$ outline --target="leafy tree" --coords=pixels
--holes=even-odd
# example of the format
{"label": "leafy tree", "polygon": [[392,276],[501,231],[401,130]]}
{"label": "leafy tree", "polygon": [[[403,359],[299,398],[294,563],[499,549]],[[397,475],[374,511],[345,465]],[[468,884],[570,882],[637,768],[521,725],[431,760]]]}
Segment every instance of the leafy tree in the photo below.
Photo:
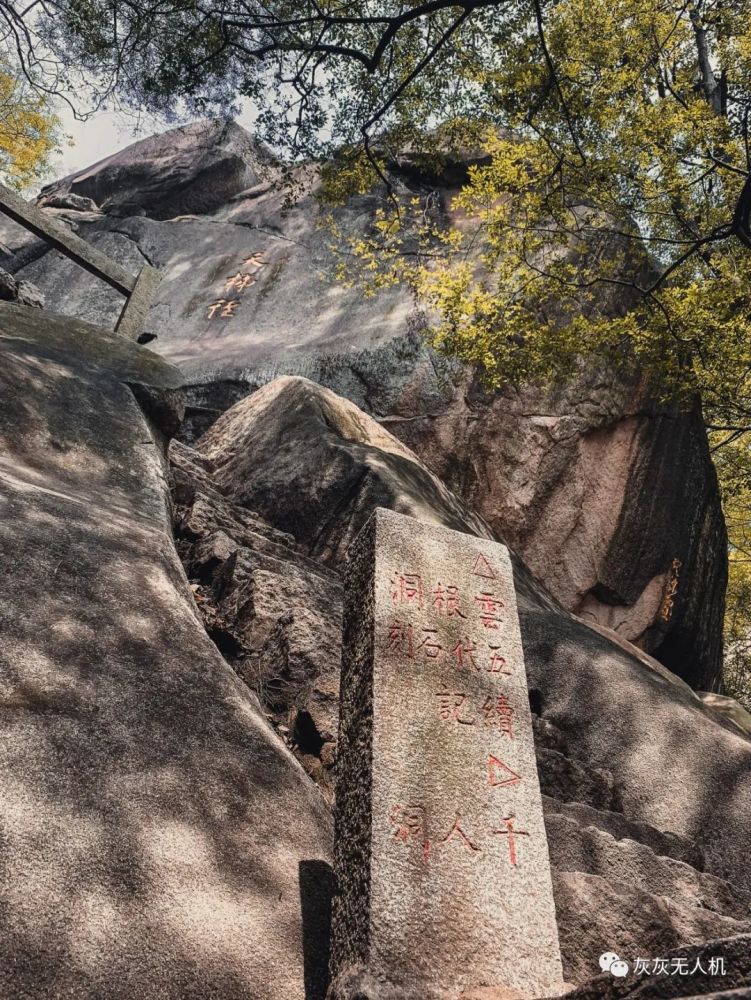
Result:
{"label": "leafy tree", "polygon": [[[162,112],[229,107],[237,94],[255,98],[267,139],[298,156],[336,156],[327,189],[334,197],[382,183],[390,197],[371,239],[354,248],[365,273],[382,281],[409,280],[435,313],[435,343],[486,370],[491,380],[564,377],[588,355],[643,372],[658,392],[701,393],[711,426],[744,427],[751,416],[749,310],[751,182],[749,178],[749,119],[751,100],[751,1],[706,0],[360,0],[345,4],[329,0],[59,0],[52,6],[20,8],[4,0],[0,9],[20,40],[32,10],[35,34],[59,60],[99,77],[101,91]],[[477,157],[455,206],[477,224],[448,232],[430,190],[417,203],[401,199],[392,169],[406,147],[432,164],[458,149],[476,149]]]}
{"label": "leafy tree", "polygon": [[751,453],[748,433],[735,432],[731,435],[714,434],[714,447],[723,446],[717,452],[717,464],[722,486],[724,510],[731,542],[729,558],[729,579],[726,597],[724,678],[728,693],[739,700],[747,709],[751,710],[751,617],[749,613],[751,606]]}
{"label": "leafy tree", "polygon": [[49,100],[32,89],[24,78],[13,72],[12,66],[0,60],[0,179],[14,187],[23,187],[42,175],[47,167],[50,155],[58,146],[58,119],[51,109]]}

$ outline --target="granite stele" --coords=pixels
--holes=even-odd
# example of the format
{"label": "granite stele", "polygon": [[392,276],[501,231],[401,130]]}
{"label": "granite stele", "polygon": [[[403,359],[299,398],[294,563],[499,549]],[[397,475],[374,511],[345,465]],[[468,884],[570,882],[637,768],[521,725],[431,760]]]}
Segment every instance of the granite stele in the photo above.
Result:
{"label": "granite stele", "polygon": [[342,983],[368,980],[409,998],[453,1000],[468,990],[497,986],[537,997],[561,993],[562,969],[511,562],[505,546],[378,508],[351,547],[346,585],[335,856],[337,883],[332,945],[332,996],[346,996]]}

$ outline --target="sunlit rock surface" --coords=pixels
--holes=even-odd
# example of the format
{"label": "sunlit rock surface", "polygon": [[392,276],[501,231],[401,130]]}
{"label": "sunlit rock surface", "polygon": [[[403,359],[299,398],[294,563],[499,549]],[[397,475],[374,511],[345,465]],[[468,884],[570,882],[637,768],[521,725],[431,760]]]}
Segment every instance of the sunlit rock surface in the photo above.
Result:
{"label": "sunlit rock surface", "polygon": [[[725,535],[715,479],[698,413],[679,413],[651,403],[636,385],[624,385],[604,374],[583,373],[581,380],[558,391],[508,388],[488,396],[471,373],[425,349],[419,334],[425,322],[405,289],[388,289],[370,299],[334,279],[338,257],[321,219],[330,210],[316,199],[317,179],[308,167],[300,170],[292,206],[275,184],[279,170],[266,149],[236,125],[197,123],[141,142],[46,189],[43,195],[79,234],[135,271],[146,261],[162,269],[163,280],[148,322],[154,349],[181,365],[188,388],[188,418],[181,435],[191,441],[235,401],[282,373],[300,374],[350,399],[407,444],[423,462],[508,541],[562,603],[588,620],[607,626],[654,655],[697,688],[717,691],[720,681]],[[3,227],[0,237],[13,252],[0,258],[0,265],[39,286],[52,309],[113,326],[122,302],[117,294],[13,226]],[[464,164],[452,164],[440,178],[426,178],[406,162],[398,182],[415,189],[434,188],[449,220],[451,198],[461,180]],[[379,198],[360,195],[334,212],[339,229],[349,235],[363,234],[372,220]],[[104,214],[76,209],[70,195],[92,199]]]}
{"label": "sunlit rock surface", "polygon": [[[265,719],[253,694],[224,661],[204,629],[173,542],[163,434],[180,410],[180,372],[148,350],[86,324],[3,303],[0,307],[0,505],[3,527],[0,537],[0,783],[2,806],[0,997],[141,1000],[145,998],[301,1000],[326,967],[325,945],[315,945],[331,831],[328,809],[314,786]],[[162,403],[144,413],[135,397]]]}

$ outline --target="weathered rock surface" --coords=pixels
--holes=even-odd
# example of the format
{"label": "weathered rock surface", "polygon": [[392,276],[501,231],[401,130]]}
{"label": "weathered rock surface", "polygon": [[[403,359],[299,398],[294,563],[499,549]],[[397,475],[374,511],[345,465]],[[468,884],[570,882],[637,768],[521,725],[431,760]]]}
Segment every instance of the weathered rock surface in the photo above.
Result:
{"label": "weathered rock surface", "polygon": [[[688,975],[675,974],[637,975],[633,972],[625,979],[617,979],[610,975],[601,975],[570,993],[571,1000],[619,1000],[624,997],[630,1000],[669,1000],[669,998],[718,997],[729,1000],[746,1000],[751,994],[751,935],[741,934],[730,937],[710,940],[699,946],[686,946],[674,949],[660,956],[666,959],[671,969],[674,963],[687,962],[692,973]],[[708,972],[711,958],[725,956],[725,974],[712,974]]]}
{"label": "weathered rock surface", "polygon": [[166,219],[180,214],[211,211],[245,189],[253,187],[260,179],[260,172],[272,166],[274,160],[261,144],[252,140],[244,130],[230,121],[195,122],[172,130],[166,136],[154,136],[140,141],[85,169],[43,188],[41,200],[51,207],[93,211],[99,206],[107,214],[118,216],[147,214],[156,219]]}
{"label": "weathered rock surface", "polygon": [[[337,257],[320,222],[328,207],[318,204],[316,175],[301,171],[296,204],[286,209],[286,193],[273,187],[275,168],[265,150],[236,125],[196,123],[144,141],[44,190],[48,202],[74,195],[94,198],[108,216],[76,215],[78,233],[133,270],[148,260],[164,274],[147,327],[156,349],[183,366],[190,384],[188,435],[197,435],[234,402],[282,373],[303,375],[348,398],[384,424],[519,553],[560,602],[593,622],[609,626],[657,657],[696,687],[711,691],[720,687],[722,605],[725,537],[716,484],[698,414],[680,414],[646,401],[639,386],[624,386],[601,374],[589,374],[562,390],[508,389],[488,396],[472,374],[426,350],[419,338],[424,322],[406,290],[388,289],[370,299],[334,280]],[[107,325],[113,324],[122,303],[118,295],[58,256],[25,244],[13,227],[0,238],[18,251],[1,265],[37,283],[57,310]],[[467,165],[451,163],[442,177],[424,178],[407,158],[398,169],[400,185],[434,188],[449,223],[451,201]],[[360,235],[372,221],[379,198],[374,194],[355,198],[336,211],[337,226],[347,235]],[[254,280],[241,290],[227,283],[244,271]],[[237,304],[224,316],[219,301]]]}
{"label": "weathered rock surface", "polygon": [[[59,193],[51,193],[41,196],[40,203],[42,207],[57,209],[69,209],[78,212],[100,212],[99,207],[93,199],[72,193],[63,192]],[[64,185],[66,181],[62,181],[59,186]],[[53,188],[58,186],[53,184]]]}
{"label": "weathered rock surface", "polygon": [[162,452],[165,429],[141,412],[131,386],[165,393],[171,410],[181,375],[155,354],[97,328],[3,303],[0,307],[0,465],[2,537],[0,684],[0,782],[3,802],[2,937],[0,944],[0,995],[7,997],[137,1000],[144,998],[300,1000],[320,977],[325,948],[315,949],[315,920],[321,918],[320,882],[330,844],[330,818],[319,794],[265,720],[249,690],[225,663],[203,629],[171,537],[171,517]]}
{"label": "weathered rock surface", "polygon": [[552,392],[506,390],[492,398],[467,381],[464,394],[453,397],[447,412],[422,417],[414,413],[388,420],[387,426],[423,458],[427,465],[501,535],[564,606],[588,621],[602,624],[645,649],[695,686],[712,688],[717,679],[722,652],[718,626],[724,605],[726,537],[705,435],[698,412],[682,413],[650,404],[636,387],[620,386],[600,375]]}
{"label": "weathered rock surface", "polygon": [[729,937],[749,933],[751,918],[740,921],[694,905],[630,886],[626,888],[606,876],[554,871],[554,889],[559,926],[561,950],[564,957],[564,972],[569,982],[582,983],[599,971],[598,958],[605,951],[612,951],[631,963],[638,957],[651,958],[662,957],[680,946],[691,944],[700,946],[718,934]]}
{"label": "weathered rock surface", "polygon": [[724,718],[729,720],[744,733],[751,736],[751,713],[738,703],[735,699],[725,696],[710,692],[704,692],[698,691],[698,695],[706,706],[714,710]]}
{"label": "weathered rock surface", "polygon": [[290,534],[274,529],[262,517],[221,497],[212,478],[207,460],[197,452],[174,440],[169,449],[175,510],[175,528],[181,557],[191,580],[206,630],[237,672],[258,693],[268,717],[330,802],[333,798],[331,774],[338,721],[339,670],[341,655],[341,587],[338,574],[306,556]]}
{"label": "weathered rock surface", "polygon": [[0,268],[0,300],[14,302],[19,304],[36,308],[44,308],[44,297],[38,288],[29,281],[21,280],[16,280],[12,274]]}
{"label": "weathered rock surface", "polygon": [[240,402],[220,418],[195,446],[210,461],[215,483],[228,500],[259,512],[276,527],[293,535],[309,554],[325,562],[339,562],[374,508],[381,506],[485,537],[492,537],[489,528],[451,493],[408,449],[350,402],[308,380],[297,377],[282,377]]}
{"label": "weathered rock surface", "polygon": [[[518,560],[515,567],[541,784],[543,790],[566,979],[580,983],[595,974],[603,943],[616,933],[624,954],[661,954],[682,943],[698,943],[719,933],[745,933],[751,925],[750,882],[745,858],[751,844],[747,821],[751,805],[751,740],[657,661],[603,626],[598,633],[557,605]],[[183,499],[190,494],[186,469],[193,469],[199,483],[182,524],[193,523],[195,539],[220,530],[233,539],[232,519],[258,518],[257,504],[268,524],[296,536],[273,553],[279,558],[275,571],[294,580],[300,559],[312,553],[336,570],[345,544],[336,540],[378,504],[404,502],[422,518],[442,523],[447,513],[464,519],[464,532],[488,532],[455,496],[449,503],[416,457],[378,425],[344,401],[306,380],[282,378],[229,411],[193,449],[173,444],[175,472],[187,477],[177,491]],[[309,770],[330,794],[337,681],[329,656],[306,657],[306,685],[296,687],[288,706],[293,719],[303,715],[305,753],[280,701],[268,711]],[[264,647],[264,676],[284,675],[286,660],[279,634],[294,643],[297,631],[277,608],[278,618]],[[306,649],[315,649],[317,635],[325,651],[340,617],[340,598],[331,593],[330,615],[318,614],[299,632]],[[221,599],[234,632],[253,632],[252,607],[233,600],[230,572],[215,567],[215,580],[230,582]],[[338,521],[322,519],[328,496],[348,495]],[[231,543],[216,540],[207,548],[227,566],[233,559]],[[368,472],[356,476],[350,467],[352,455]],[[373,483],[386,481],[388,498]],[[329,710],[317,717],[316,699]],[[313,531],[317,516],[324,533]]]}

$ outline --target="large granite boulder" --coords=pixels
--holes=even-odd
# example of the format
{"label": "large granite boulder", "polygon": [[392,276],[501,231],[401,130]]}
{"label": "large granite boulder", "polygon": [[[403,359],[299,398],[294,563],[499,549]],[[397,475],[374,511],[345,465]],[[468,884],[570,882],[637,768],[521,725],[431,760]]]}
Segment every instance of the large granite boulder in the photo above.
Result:
{"label": "large granite boulder", "polygon": [[[699,413],[681,413],[648,400],[639,386],[625,384],[604,373],[588,372],[563,389],[509,388],[488,395],[474,374],[426,349],[420,337],[425,322],[406,288],[388,288],[369,298],[335,280],[340,258],[322,221],[331,208],[318,202],[318,176],[307,166],[297,173],[293,202],[270,182],[275,172],[262,148],[237,126],[197,124],[141,142],[44,191],[50,205],[68,191],[93,198],[108,215],[78,212],[77,232],[133,270],[147,261],[162,269],[163,279],[147,324],[154,348],[182,366],[188,383],[188,419],[181,434],[190,442],[236,401],[281,374],[302,375],[350,399],[408,445],[425,465],[512,544],[551,591],[569,609],[641,646],[699,689],[720,690],[725,533],[716,482]],[[57,310],[99,323],[114,324],[122,299],[56,254],[28,247],[15,229],[6,227],[0,237],[14,251],[0,265],[39,286]],[[413,163],[395,164],[395,181],[418,194],[429,186],[452,225],[451,203],[467,164],[451,163],[440,177],[424,177]],[[366,231],[380,202],[378,191],[356,197],[333,211],[339,231],[354,237]]]}
{"label": "large granite boulder", "polygon": [[331,562],[339,562],[374,508],[381,505],[420,518],[429,518],[452,528],[490,536],[489,529],[448,491],[407,448],[351,402],[302,377],[281,377],[240,402],[221,417],[197,444],[197,450],[209,460],[216,486],[229,500],[263,514],[278,529],[291,533],[310,555]]}
{"label": "large granite boulder", "polygon": [[721,624],[724,606],[727,538],[706,437],[698,410],[683,412],[648,401],[638,386],[619,383],[602,375],[583,375],[579,383],[548,391],[507,389],[491,396],[469,378],[443,411],[421,415],[413,406],[383,422],[507,541],[564,606],[592,623],[604,625],[656,657],[693,686],[711,690],[718,684],[722,654]]}
{"label": "large granite boulder", "polygon": [[[598,972],[597,959],[606,946],[624,956],[657,956],[683,945],[697,945],[713,936],[746,934],[751,926],[751,875],[744,860],[751,845],[747,821],[751,805],[751,741],[743,728],[706,702],[662,664],[605,626],[592,627],[556,602],[517,557],[515,572],[565,971],[570,982],[582,983]],[[172,448],[188,572],[217,605],[234,635],[261,635],[257,674],[245,672],[278,728],[313,777],[331,796],[336,679],[330,653],[331,635],[340,628],[341,596],[328,585],[327,616],[314,597],[323,586],[309,569],[306,587],[299,587],[300,559],[325,560],[329,573],[341,566],[346,542],[378,504],[486,537],[490,528],[444,487],[403,444],[347,401],[305,379],[282,377],[233,407],[190,449],[181,444]],[[260,601],[235,599],[247,583],[236,567],[253,563],[253,552],[274,556],[273,579],[256,588]],[[272,530],[286,532],[273,552],[232,524],[262,516],[266,546]],[[290,671],[290,642],[300,642],[299,674]],[[263,592],[288,594],[288,605],[274,609]],[[231,542],[247,550],[242,557]]]}
{"label": "large granite boulder", "polygon": [[98,1000],[207,1000],[297,1000],[319,996],[326,949],[317,940],[331,833],[329,813],[317,790],[265,719],[255,698],[207,637],[174,546],[162,446],[180,411],[180,373],[148,350],[83,323],[0,302],[0,508],[2,512],[0,603],[0,785],[2,793],[0,996],[11,998]]}
{"label": "large granite boulder", "polygon": [[86,168],[42,188],[41,203],[54,207],[96,212],[98,206],[108,214],[121,217],[144,214],[157,219],[165,219],[182,214],[211,211],[245,189],[254,187],[275,162],[268,150],[232,121],[194,122],[142,140]]}

